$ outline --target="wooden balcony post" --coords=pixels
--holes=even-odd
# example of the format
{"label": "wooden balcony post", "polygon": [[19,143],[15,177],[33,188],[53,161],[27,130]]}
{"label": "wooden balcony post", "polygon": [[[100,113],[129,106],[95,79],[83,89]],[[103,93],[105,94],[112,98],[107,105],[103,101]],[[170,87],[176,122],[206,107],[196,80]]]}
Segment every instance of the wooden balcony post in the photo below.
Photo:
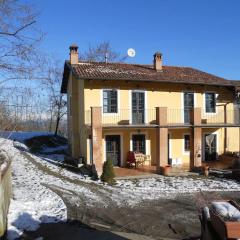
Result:
{"label": "wooden balcony post", "polygon": [[92,156],[93,164],[94,164],[97,171],[98,175],[101,175],[103,167],[103,155],[102,150],[103,152],[102,143],[102,108],[100,107],[91,107],[91,124],[92,144]]}
{"label": "wooden balcony post", "polygon": [[192,125],[193,125],[191,137],[190,156],[190,165],[191,169],[195,168],[196,167],[200,167],[202,164],[202,128],[198,126],[201,125],[201,108],[195,108],[193,109],[192,118]]}
{"label": "wooden balcony post", "polygon": [[156,148],[157,152],[156,157],[156,167],[157,172],[160,172],[161,171],[161,167],[168,165],[168,141],[167,114],[167,108],[165,107],[157,107],[156,110],[156,123],[158,126],[156,130]]}
{"label": "wooden balcony post", "polygon": [[198,107],[194,108],[193,108],[191,112],[191,124],[194,125],[201,125],[201,111],[202,109]]}

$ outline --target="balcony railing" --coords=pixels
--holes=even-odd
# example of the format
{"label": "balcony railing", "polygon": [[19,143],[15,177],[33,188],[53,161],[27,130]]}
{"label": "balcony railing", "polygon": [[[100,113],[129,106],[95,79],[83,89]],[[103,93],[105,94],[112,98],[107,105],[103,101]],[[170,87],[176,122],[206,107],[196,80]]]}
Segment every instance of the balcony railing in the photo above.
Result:
{"label": "balcony railing", "polygon": [[[102,125],[105,126],[141,126],[157,126],[156,115],[156,109],[145,109],[141,110],[127,109],[118,109],[118,113],[102,113]],[[224,125],[240,125],[239,110],[230,110],[216,109],[216,113],[206,113],[202,108],[199,118],[199,125],[203,126]],[[166,115],[167,113],[167,123],[166,125],[171,127],[176,126],[190,126],[194,125],[193,114],[194,109],[181,109],[167,108]],[[91,125],[91,110],[87,110],[85,113],[85,124]]]}
{"label": "balcony railing", "polygon": [[[154,109],[144,109],[140,110],[130,109],[118,109],[118,113],[103,113],[102,111],[102,122],[103,126],[120,125],[147,125],[156,124],[156,110]],[[87,110],[86,112],[85,110],[85,123],[89,125],[91,124],[91,110]]]}
{"label": "balcony railing", "polygon": [[225,110],[216,108],[216,111],[212,113],[208,113],[204,111],[206,110],[202,110],[201,120],[201,124],[204,125],[217,125],[215,124],[224,125],[239,125],[240,123],[239,113],[240,113],[238,109],[234,110]]}
{"label": "balcony railing", "polygon": [[168,125],[187,125],[191,124],[191,122],[192,110],[180,109],[176,109],[168,108],[167,111],[167,121]]}

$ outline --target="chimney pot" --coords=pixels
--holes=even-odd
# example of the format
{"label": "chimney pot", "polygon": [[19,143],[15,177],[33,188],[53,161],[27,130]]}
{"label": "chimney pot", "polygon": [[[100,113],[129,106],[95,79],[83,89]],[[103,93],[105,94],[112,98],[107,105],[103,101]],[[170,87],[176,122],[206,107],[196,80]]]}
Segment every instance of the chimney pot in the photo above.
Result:
{"label": "chimney pot", "polygon": [[162,71],[162,53],[158,52],[156,52],[153,57],[154,57],[153,61],[154,69],[157,71]]}
{"label": "chimney pot", "polygon": [[75,44],[73,44],[69,47],[70,51],[70,64],[78,64],[78,46]]}

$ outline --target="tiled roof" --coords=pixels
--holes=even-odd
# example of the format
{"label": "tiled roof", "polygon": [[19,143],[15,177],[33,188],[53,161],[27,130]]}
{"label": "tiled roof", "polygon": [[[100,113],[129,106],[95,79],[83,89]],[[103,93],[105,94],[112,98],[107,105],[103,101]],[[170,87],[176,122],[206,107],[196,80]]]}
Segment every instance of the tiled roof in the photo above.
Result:
{"label": "tiled roof", "polygon": [[116,63],[89,62],[78,62],[80,63],[72,66],[66,61],[64,73],[61,92],[66,93],[67,83],[67,71],[70,70],[66,68],[71,68],[73,72],[79,79],[105,80],[109,80],[122,81],[120,80],[137,81],[161,82],[172,83],[181,83],[198,84],[211,85],[230,86],[234,86],[234,81],[230,81],[220,77],[215,76],[199,70],[193,68],[187,67],[163,66],[162,71],[156,71],[153,67],[153,65],[140,65],[136,64]]}

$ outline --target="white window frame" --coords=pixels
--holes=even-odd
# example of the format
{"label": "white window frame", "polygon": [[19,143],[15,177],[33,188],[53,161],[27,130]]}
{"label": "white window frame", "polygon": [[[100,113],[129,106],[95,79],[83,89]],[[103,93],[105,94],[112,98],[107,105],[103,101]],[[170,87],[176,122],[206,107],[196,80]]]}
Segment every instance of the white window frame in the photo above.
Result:
{"label": "white window frame", "polygon": [[202,137],[202,161],[205,161],[205,139],[206,135],[213,134],[217,135],[216,136],[216,151],[219,156],[219,138],[220,140],[219,136],[219,132],[217,131],[214,132],[204,132],[203,136]]}
{"label": "white window frame", "polygon": [[[106,136],[113,135],[119,135],[120,137],[120,152],[121,156],[120,161],[120,167],[124,166],[123,157],[124,152],[123,149],[124,151],[123,146],[124,146],[123,141],[123,133],[121,132],[107,132],[109,133],[105,133],[104,136],[103,141],[104,139],[103,147],[104,151],[103,152],[103,157],[104,163],[107,159],[106,158]],[[113,166],[116,167],[118,166]]]}
{"label": "white window frame", "polygon": [[169,156],[168,156],[171,160],[172,158],[172,141],[173,141],[172,137],[172,133],[168,133],[169,137],[168,136],[169,146],[168,152],[169,150]]}
{"label": "white window frame", "polygon": [[[106,89],[101,89],[100,100],[100,102],[102,110],[102,116],[119,116],[120,114],[120,90],[115,88],[104,88]],[[103,92],[105,91],[109,91],[112,90],[117,91],[117,113],[105,113],[103,107]]]}
{"label": "white window frame", "polygon": [[145,141],[146,153],[144,154],[148,155],[151,155],[151,142],[149,138],[148,139],[148,134],[145,130],[144,132],[140,131],[142,132],[131,132],[130,135],[130,151],[133,151],[133,141],[132,139],[133,135],[145,135]]}
{"label": "white window frame", "polygon": [[197,97],[196,92],[192,91],[186,91],[188,90],[184,91],[181,93],[181,105],[182,113],[181,120],[183,124],[184,122],[184,93],[193,93],[194,97],[194,109],[197,105]]}
{"label": "white window frame", "polygon": [[129,90],[129,116],[130,120],[129,118],[129,123],[132,124],[132,92],[143,92],[144,94],[144,124],[147,124],[148,122],[148,113],[147,109],[148,111],[147,105],[148,107],[147,92],[146,90],[141,90],[137,89],[135,90]]}
{"label": "white window frame", "polygon": [[[217,92],[211,91],[206,91],[205,93],[204,91],[203,98],[203,103],[204,115],[207,116],[216,115],[218,114],[217,99],[217,98],[219,94],[215,93]],[[215,95],[215,101],[216,99],[215,104],[216,104],[215,107],[215,112],[212,113],[206,112],[206,94],[207,94],[210,93]]]}

